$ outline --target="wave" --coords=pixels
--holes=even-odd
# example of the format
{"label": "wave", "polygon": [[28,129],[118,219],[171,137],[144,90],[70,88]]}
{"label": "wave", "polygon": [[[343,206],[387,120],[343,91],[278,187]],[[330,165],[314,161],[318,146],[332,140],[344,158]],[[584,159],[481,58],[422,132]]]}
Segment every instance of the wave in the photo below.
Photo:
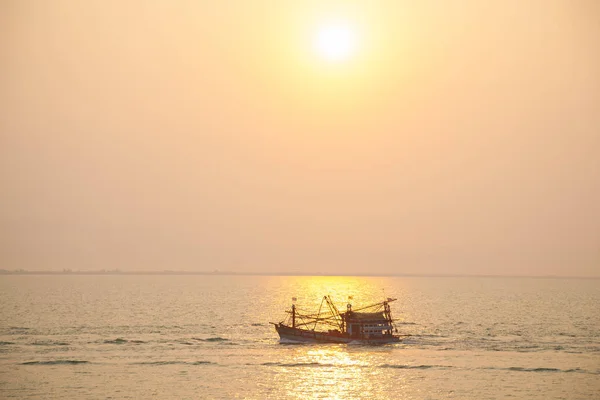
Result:
{"label": "wave", "polygon": [[513,367],[509,367],[508,370],[513,371],[535,372],[566,372],[559,369],[553,368],[533,368]]}
{"label": "wave", "polygon": [[595,374],[599,374],[600,371],[596,372],[584,370],[579,368],[566,369],[566,370],[555,368],[548,368],[544,367],[536,368],[512,367],[506,369],[511,371],[528,372],[547,372],[552,373],[556,372],[561,373],[576,373]]}
{"label": "wave", "polygon": [[515,372],[523,372],[546,373],[572,373],[595,374],[600,374],[600,371],[595,372],[582,369],[578,368],[566,369],[543,367],[532,368],[520,367],[513,366],[513,367],[504,368],[494,367],[490,367],[476,368],[476,369],[499,370]]}
{"label": "wave", "polygon": [[450,366],[438,365],[417,365],[395,364],[383,364],[378,366],[378,368],[383,368],[404,369],[419,369],[442,368],[451,368]]}
{"label": "wave", "polygon": [[139,362],[133,363],[131,364],[138,365],[175,365],[186,364],[185,362],[175,361],[153,361],[151,362]]}
{"label": "wave", "polygon": [[7,328],[12,331],[24,332],[27,331],[30,331],[34,328],[22,327],[16,327],[12,326]]}
{"label": "wave", "polygon": [[123,344],[127,343],[140,344],[146,343],[145,341],[139,340],[129,340],[121,338],[117,338],[113,340],[104,340],[103,343],[108,344]]}
{"label": "wave", "polygon": [[[500,370],[516,372],[552,373],[572,373],[595,374],[600,374],[600,371],[594,372],[585,370],[578,368],[562,370],[564,369],[544,367],[533,368],[517,367],[516,366],[507,368],[489,367],[475,368],[473,369],[494,370]],[[383,364],[378,366],[378,368],[408,369],[429,369],[433,368],[440,369],[446,369],[453,368],[464,369],[456,366],[436,365],[420,365],[388,364]]]}
{"label": "wave", "polygon": [[[233,345],[236,344],[225,338],[219,337],[199,338],[193,337],[190,339],[160,339],[156,341],[147,341],[134,339],[130,339],[120,338],[103,340],[95,342],[87,342],[89,343],[93,343],[114,344],[118,345],[129,344],[143,344],[155,342],[155,343],[172,344],[177,344],[181,345],[192,346],[197,344],[197,342],[220,343]],[[60,345],[62,343],[49,343],[52,344],[56,344]]]}
{"label": "wave", "polygon": [[[266,362],[259,365],[266,366],[289,367],[337,367],[335,368],[344,367],[362,367],[362,365],[344,365],[328,363],[312,362],[283,363],[281,362]],[[418,369],[441,368],[450,368],[452,367],[441,365],[408,365],[398,364],[400,365],[392,364],[383,364],[376,367],[379,368],[383,368],[406,369]]]}
{"label": "wave", "polygon": [[285,338],[280,338],[279,341],[280,344],[287,345],[306,345],[310,343],[298,341],[292,340]]}
{"label": "wave", "polygon": [[193,340],[207,342],[226,342],[231,340],[225,338],[219,337],[211,337],[209,338],[192,338]]}
{"label": "wave", "polygon": [[218,337],[213,337],[205,339],[206,342],[220,342],[229,341],[229,339]]}
{"label": "wave", "polygon": [[24,362],[20,364],[23,365],[69,365],[84,364],[88,364],[89,362],[90,361],[80,360],[51,360],[49,361],[34,361]]}
{"label": "wave", "polygon": [[415,334],[411,336],[414,338],[447,338],[450,336],[438,334]]}
{"label": "wave", "polygon": [[259,365],[267,366],[290,367],[334,367],[337,365],[328,363],[310,362],[287,363],[275,362],[266,362]]}
{"label": "wave", "polygon": [[129,342],[125,339],[119,338],[112,340],[104,340],[104,343],[107,344],[123,344]]}
{"label": "wave", "polygon": [[31,344],[31,345],[38,346],[68,346],[69,344],[68,342],[64,342],[56,341],[58,342],[48,341],[37,341],[32,343]]}
{"label": "wave", "polygon": [[215,364],[215,363],[208,361],[196,361],[192,362],[176,361],[151,361],[147,362],[141,362],[133,363],[131,364],[138,365],[202,365]]}

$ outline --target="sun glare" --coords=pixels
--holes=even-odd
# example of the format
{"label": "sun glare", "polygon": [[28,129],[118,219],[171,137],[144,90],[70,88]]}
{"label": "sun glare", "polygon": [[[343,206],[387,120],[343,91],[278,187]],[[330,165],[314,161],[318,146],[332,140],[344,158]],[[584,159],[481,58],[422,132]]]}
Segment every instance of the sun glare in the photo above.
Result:
{"label": "sun glare", "polygon": [[320,56],[330,61],[342,61],[347,59],[355,52],[357,39],[354,31],[349,26],[342,24],[331,24],[323,26],[317,31],[315,39],[315,46],[316,50]]}

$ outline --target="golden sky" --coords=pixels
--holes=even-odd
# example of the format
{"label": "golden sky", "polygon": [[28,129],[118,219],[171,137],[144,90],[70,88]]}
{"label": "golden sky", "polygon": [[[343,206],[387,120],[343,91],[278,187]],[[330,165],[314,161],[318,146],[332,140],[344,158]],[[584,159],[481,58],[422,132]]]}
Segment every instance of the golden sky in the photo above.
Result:
{"label": "golden sky", "polygon": [[[576,275],[600,275],[600,6],[595,0],[419,1],[343,1],[225,0],[221,1],[3,0],[0,11],[0,269],[29,269],[220,270],[273,272]],[[323,53],[319,34],[330,29],[352,38],[342,58]]]}

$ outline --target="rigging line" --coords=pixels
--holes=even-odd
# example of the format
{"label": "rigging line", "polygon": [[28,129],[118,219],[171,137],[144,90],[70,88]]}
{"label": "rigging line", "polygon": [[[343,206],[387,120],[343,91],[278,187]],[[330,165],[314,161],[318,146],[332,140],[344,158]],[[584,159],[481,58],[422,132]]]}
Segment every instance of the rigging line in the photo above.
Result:
{"label": "rigging line", "polygon": [[[338,323],[323,321],[319,323],[318,326],[325,326],[338,327]],[[296,323],[296,327],[309,326],[309,324],[312,324],[312,321],[307,323],[306,322]],[[315,330],[316,329],[316,325],[315,327],[311,330]]]}
{"label": "rigging line", "polygon": [[312,323],[315,321],[336,321],[339,319],[331,317],[312,318],[306,318],[303,316],[297,318],[301,318],[306,321],[307,320],[308,320]]}
{"label": "rigging line", "polygon": [[[379,308],[383,307],[383,302],[379,303],[377,303],[354,309],[354,311],[364,310],[370,308],[379,307]],[[398,299],[392,299],[385,302],[389,303],[393,301],[395,301]]]}
{"label": "rigging line", "polygon": [[324,297],[325,302],[326,300],[328,306],[331,311],[332,314],[336,316],[336,320],[338,321],[338,328],[342,331],[344,330],[343,327],[344,322],[341,315],[340,315],[339,311],[331,299],[332,298],[328,295]]}
{"label": "rigging line", "polygon": [[317,313],[317,316],[315,320],[315,325],[313,329],[315,329],[317,324],[318,319],[319,319],[323,303],[324,299],[323,298],[320,304],[319,309]]}

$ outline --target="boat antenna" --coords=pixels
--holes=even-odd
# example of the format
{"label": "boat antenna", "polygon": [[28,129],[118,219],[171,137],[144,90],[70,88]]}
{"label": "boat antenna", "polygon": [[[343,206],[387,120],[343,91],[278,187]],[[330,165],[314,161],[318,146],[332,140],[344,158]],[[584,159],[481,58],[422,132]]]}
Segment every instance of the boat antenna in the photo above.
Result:
{"label": "boat antenna", "polygon": [[296,326],[296,308],[295,304],[297,300],[297,298],[296,297],[292,297],[292,327],[295,328]]}

